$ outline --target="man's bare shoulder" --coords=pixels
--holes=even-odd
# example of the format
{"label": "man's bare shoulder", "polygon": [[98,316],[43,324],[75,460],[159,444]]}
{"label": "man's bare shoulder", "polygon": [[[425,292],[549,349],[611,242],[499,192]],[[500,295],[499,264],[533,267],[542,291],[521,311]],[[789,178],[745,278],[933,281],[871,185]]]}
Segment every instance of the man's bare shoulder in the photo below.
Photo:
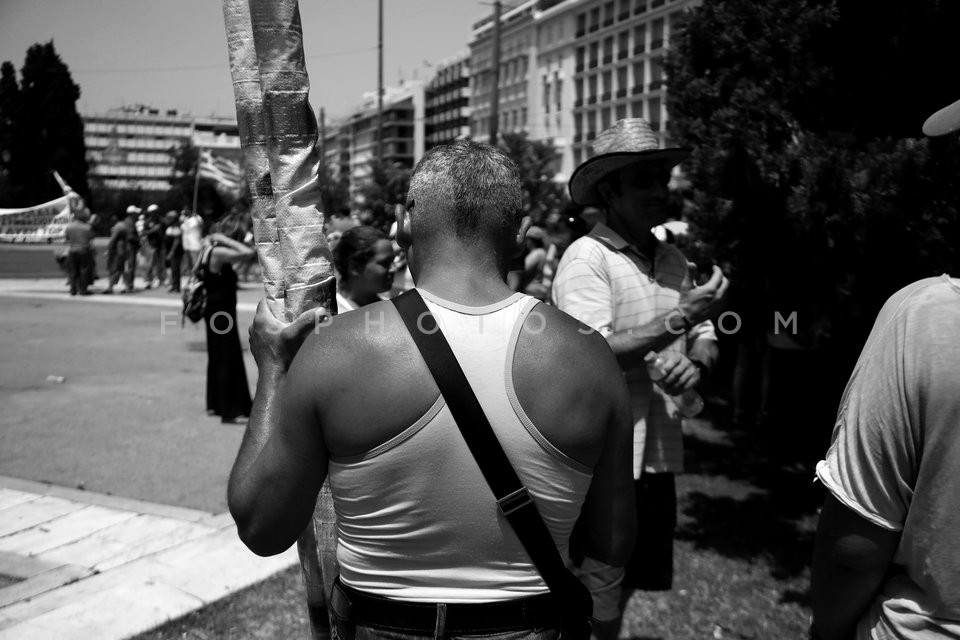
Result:
{"label": "man's bare shoulder", "polygon": [[553,306],[539,303],[526,320],[517,344],[519,362],[531,362],[547,371],[552,371],[551,376],[558,381],[566,380],[567,376],[559,372],[575,372],[569,380],[570,384],[575,384],[581,389],[608,389],[613,386],[609,382],[619,383],[623,378],[613,353],[604,337],[592,328]]}
{"label": "man's bare shoulder", "polygon": [[392,304],[386,300],[362,308],[333,316],[316,325],[297,354],[297,360],[303,360],[299,367],[308,373],[336,370],[366,362],[373,358],[378,362],[393,353],[402,342],[403,334],[403,325]]}

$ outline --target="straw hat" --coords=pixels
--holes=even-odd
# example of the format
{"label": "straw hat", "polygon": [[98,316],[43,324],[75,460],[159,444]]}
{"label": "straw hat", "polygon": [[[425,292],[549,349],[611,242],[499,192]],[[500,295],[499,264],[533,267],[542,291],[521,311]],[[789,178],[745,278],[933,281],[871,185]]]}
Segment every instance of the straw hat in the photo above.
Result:
{"label": "straw hat", "polygon": [[939,110],[929,117],[923,124],[922,131],[925,135],[933,137],[945,135],[951,133],[960,129],[960,99],[950,105]]}
{"label": "straw hat", "polygon": [[657,137],[646,120],[642,118],[627,118],[619,120],[611,127],[601,132],[594,141],[593,148],[595,155],[578,166],[571,177],[569,184],[570,195],[574,203],[585,205],[599,205],[601,201],[596,186],[599,181],[609,174],[629,165],[641,162],[658,162],[671,168],[690,156],[690,150],[683,148],[671,148],[661,149]]}

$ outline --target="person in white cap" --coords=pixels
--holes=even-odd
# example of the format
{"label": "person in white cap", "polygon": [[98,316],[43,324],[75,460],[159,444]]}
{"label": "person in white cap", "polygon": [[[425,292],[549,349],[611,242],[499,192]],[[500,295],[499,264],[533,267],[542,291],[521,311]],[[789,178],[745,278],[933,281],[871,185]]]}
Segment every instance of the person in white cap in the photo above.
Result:
{"label": "person in white cap", "polygon": [[146,267],[145,274],[145,288],[149,289],[155,286],[159,287],[165,285],[165,256],[163,250],[164,225],[161,218],[158,205],[150,204],[146,210],[143,228],[139,231],[143,241],[141,248]]}
{"label": "person in white cap", "polygon": [[111,295],[122,274],[125,286],[121,293],[133,292],[137,252],[140,245],[139,236],[136,229],[136,221],[141,212],[140,208],[134,205],[129,205],[126,210],[125,218],[119,221],[112,227],[110,239],[107,246],[107,260],[109,272],[108,286],[103,293]]}
{"label": "person in white cap", "polygon": [[[813,621],[810,638],[863,640],[882,638],[913,640],[960,638],[960,394],[960,280],[944,275],[917,281],[891,296],[879,314],[841,400],[831,445],[816,474],[828,491],[818,524],[812,570]],[[921,130],[928,136],[948,135],[960,130],[960,100],[930,116]]]}
{"label": "person in white cap", "polygon": [[[580,576],[594,594],[597,638],[617,637],[624,607],[634,589],[668,590],[672,587],[674,530],[676,525],[675,474],[683,470],[681,418],[668,395],[678,395],[697,386],[717,356],[716,341],[711,319],[719,315],[728,284],[717,266],[707,284],[692,289],[687,260],[674,246],[659,242],[650,230],[667,220],[671,169],[690,155],[687,149],[661,147],[647,120],[632,118],[620,120],[599,135],[593,146],[595,155],[577,167],[568,186],[574,203],[603,209],[607,217],[566,250],[557,268],[552,293],[556,306],[603,334],[616,356],[630,389],[634,426],[633,462],[639,528],[635,548],[626,568],[610,566],[589,557],[581,559]],[[650,379],[644,359],[651,350],[663,356],[667,374],[661,383],[665,394]]]}

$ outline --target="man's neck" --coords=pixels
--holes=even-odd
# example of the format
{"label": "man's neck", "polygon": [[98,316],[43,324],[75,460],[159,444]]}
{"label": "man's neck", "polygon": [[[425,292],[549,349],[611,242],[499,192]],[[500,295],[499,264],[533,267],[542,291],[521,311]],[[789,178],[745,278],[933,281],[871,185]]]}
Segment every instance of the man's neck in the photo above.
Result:
{"label": "man's neck", "polygon": [[446,300],[467,306],[483,306],[501,301],[514,293],[506,284],[504,275],[498,266],[493,251],[477,247],[469,248],[458,245],[430,250],[431,259],[422,265],[416,281],[416,286]]}
{"label": "man's neck", "polygon": [[611,219],[606,225],[615,232],[629,244],[635,247],[642,254],[652,259],[654,255],[658,241],[652,232],[648,231],[637,234],[632,233],[626,226],[621,224],[615,219]]}

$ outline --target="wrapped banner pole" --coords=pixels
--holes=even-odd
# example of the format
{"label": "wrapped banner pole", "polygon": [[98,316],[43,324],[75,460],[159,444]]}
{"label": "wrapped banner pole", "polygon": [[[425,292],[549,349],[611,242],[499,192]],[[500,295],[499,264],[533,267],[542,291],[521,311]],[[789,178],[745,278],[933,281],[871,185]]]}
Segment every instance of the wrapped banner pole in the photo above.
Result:
{"label": "wrapped banner pole", "polygon": [[[300,16],[297,0],[222,0],[240,136],[251,195],[253,227],[268,305],[276,317],[292,321],[303,311],[321,304],[332,314],[336,314],[336,288],[330,252],[323,233],[323,214],[318,207],[321,200],[317,175],[320,161],[316,153],[317,125],[308,101],[309,84],[305,67]],[[331,637],[326,604],[336,575],[336,522],[328,483],[324,483],[310,524],[297,542],[314,639]]]}

